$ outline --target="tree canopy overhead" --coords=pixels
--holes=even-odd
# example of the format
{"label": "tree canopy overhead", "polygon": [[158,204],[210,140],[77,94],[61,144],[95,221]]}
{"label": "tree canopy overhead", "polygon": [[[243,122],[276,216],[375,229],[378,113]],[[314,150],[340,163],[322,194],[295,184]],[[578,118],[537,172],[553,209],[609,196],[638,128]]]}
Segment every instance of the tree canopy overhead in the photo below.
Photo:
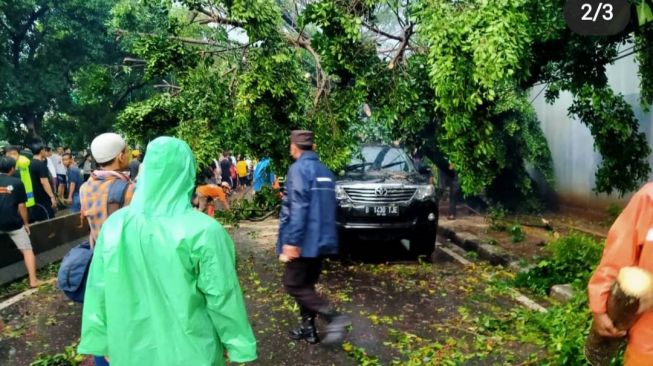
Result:
{"label": "tree canopy overhead", "polygon": [[[112,124],[140,145],[161,134],[175,134],[189,141],[201,165],[210,162],[218,149],[228,148],[243,153],[272,157],[282,168],[287,162],[287,133],[294,128],[315,129],[321,155],[332,168],[342,167],[361,140],[400,140],[410,147],[419,147],[432,156],[443,155],[456,167],[466,194],[488,192],[497,197],[506,192],[529,193],[533,188],[525,167],[531,164],[552,182],[552,160],[527,93],[535,85],[547,85],[546,98],[553,102],[561,91],[570,91],[575,100],[568,112],[587,125],[603,158],[597,174],[597,191],[625,193],[632,190],[649,175],[648,148],[630,106],[608,87],[604,67],[630,52],[636,53],[642,90],[641,104],[648,107],[653,101],[652,25],[647,16],[651,0],[634,1],[631,23],[622,35],[607,37],[586,37],[573,34],[564,24],[562,0],[182,0],[121,0],[111,6],[100,1],[80,2],[68,0],[56,3],[20,0],[21,7],[0,2],[1,39],[8,39],[44,6],[62,9],[49,15],[61,21],[73,16],[80,33],[66,42],[79,42],[77,54],[65,57],[67,68],[52,64],[62,80],[55,92],[37,91],[48,95],[31,104],[17,98],[0,104],[0,115],[14,131],[20,123],[29,127],[29,115],[20,115],[20,111],[39,112],[53,131],[66,123],[75,125],[98,118],[105,120],[94,127]],[[67,34],[68,27],[59,32],[55,22],[33,21],[28,35]],[[0,60],[0,75],[15,74],[9,45]],[[28,41],[18,66],[30,64]],[[53,52],[66,50],[54,36]]]}

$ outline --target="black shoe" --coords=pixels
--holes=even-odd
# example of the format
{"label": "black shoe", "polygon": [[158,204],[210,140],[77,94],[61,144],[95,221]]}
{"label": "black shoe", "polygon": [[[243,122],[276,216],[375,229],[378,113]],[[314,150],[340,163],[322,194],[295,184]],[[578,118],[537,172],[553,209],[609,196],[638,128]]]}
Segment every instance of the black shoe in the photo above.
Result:
{"label": "black shoe", "polygon": [[351,326],[351,320],[348,316],[339,314],[331,314],[329,317],[328,324],[325,330],[325,336],[321,343],[328,345],[338,345],[342,343],[347,333],[347,327]]}
{"label": "black shoe", "polygon": [[316,344],[320,342],[315,325],[315,315],[303,315],[301,328],[289,331],[289,337],[294,340],[298,341],[303,340],[310,344]]}

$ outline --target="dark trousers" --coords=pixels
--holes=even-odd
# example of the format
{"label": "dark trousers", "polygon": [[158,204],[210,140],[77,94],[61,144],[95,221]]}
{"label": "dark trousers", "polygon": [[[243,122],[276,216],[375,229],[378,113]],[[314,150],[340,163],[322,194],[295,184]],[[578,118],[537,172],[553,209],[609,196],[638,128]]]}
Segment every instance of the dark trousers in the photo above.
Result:
{"label": "dark trousers", "polygon": [[330,304],[316,293],[315,286],[318,281],[322,267],[322,258],[299,258],[287,263],[286,262],[283,278],[283,284],[287,293],[295,299],[300,308],[302,315],[307,314],[313,315],[326,312]]}

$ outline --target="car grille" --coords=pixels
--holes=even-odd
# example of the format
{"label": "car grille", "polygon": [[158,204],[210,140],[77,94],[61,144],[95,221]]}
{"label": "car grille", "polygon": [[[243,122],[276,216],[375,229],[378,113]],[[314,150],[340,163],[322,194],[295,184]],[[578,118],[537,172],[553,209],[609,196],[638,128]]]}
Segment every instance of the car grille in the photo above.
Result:
{"label": "car grille", "polygon": [[384,194],[379,195],[376,188],[345,188],[344,190],[352,201],[360,203],[370,203],[375,204],[394,203],[405,202],[410,200],[416,192],[416,188],[382,187],[386,192],[385,196]]}

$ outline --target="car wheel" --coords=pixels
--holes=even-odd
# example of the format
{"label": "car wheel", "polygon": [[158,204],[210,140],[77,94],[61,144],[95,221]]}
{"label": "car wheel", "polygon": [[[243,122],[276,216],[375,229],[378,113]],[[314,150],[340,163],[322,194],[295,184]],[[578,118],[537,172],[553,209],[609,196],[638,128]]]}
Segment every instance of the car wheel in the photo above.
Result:
{"label": "car wheel", "polygon": [[433,253],[435,249],[436,235],[436,230],[430,230],[423,235],[416,237],[411,245],[411,254],[417,257],[426,257],[426,260],[430,261]]}

